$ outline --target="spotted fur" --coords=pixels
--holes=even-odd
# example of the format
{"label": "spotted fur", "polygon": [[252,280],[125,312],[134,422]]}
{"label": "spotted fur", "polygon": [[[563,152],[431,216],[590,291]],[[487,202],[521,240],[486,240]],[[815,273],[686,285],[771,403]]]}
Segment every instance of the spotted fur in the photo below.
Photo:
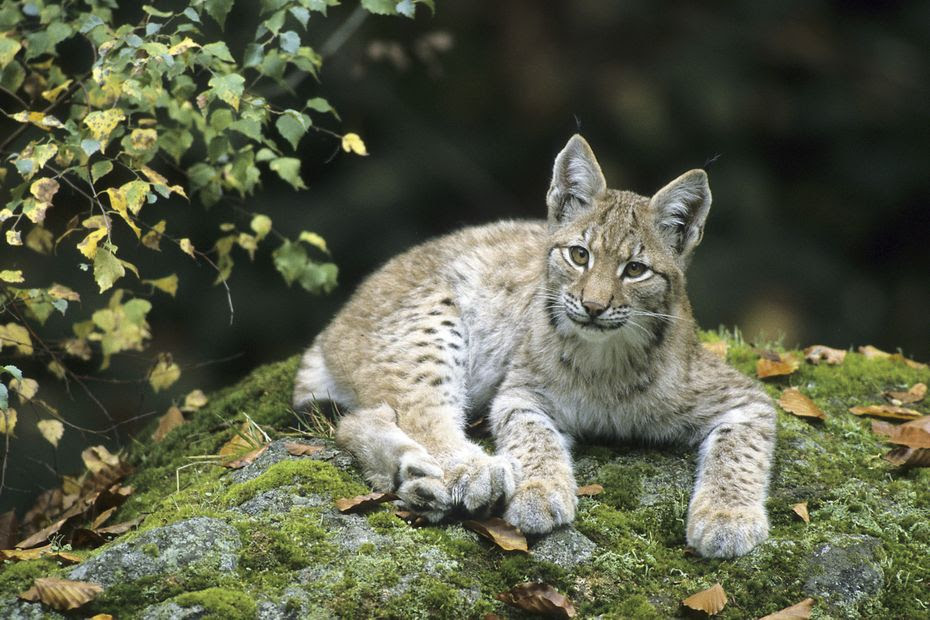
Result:
{"label": "spotted fur", "polygon": [[[473,514],[501,510],[507,520],[529,533],[544,533],[573,520],[576,504],[570,447],[576,440],[641,438],[646,441],[700,446],[696,480],[688,514],[687,541],[704,556],[729,557],[744,554],[768,536],[768,522],[764,506],[775,435],[774,408],[759,387],[699,346],[686,292],[684,270],[702,235],[711,197],[705,172],[693,169],[650,197],[608,189],[589,145],[575,135],[557,157],[547,198],[549,216],[546,222],[505,222],[463,230],[423,244],[391,260],[365,282],[305,354],[296,380],[295,407],[319,398],[336,401],[349,411],[338,424],[337,441],[356,455],[374,488],[394,491],[409,505],[436,521],[457,510]],[[469,415],[488,410],[498,452],[491,456],[465,436]]]}

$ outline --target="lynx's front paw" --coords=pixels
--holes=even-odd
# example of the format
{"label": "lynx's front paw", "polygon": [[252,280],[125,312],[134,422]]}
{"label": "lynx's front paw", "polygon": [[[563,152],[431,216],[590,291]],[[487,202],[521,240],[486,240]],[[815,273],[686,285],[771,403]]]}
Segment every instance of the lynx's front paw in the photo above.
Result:
{"label": "lynx's front paw", "polygon": [[443,477],[443,470],[435,459],[425,452],[411,450],[405,453],[401,458],[397,473],[396,494],[407,507],[424,516],[431,522],[436,522],[445,517],[451,507],[450,498]]}
{"label": "lynx's front paw", "polygon": [[525,533],[538,534],[548,533],[557,527],[569,523],[574,519],[577,500],[574,482],[562,483],[550,480],[533,479],[523,482],[518,487],[504,515],[505,520]]}
{"label": "lynx's front paw", "polygon": [[450,468],[448,473],[449,487],[452,503],[464,507],[468,512],[473,514],[487,512],[500,501],[507,502],[514,493],[516,482],[513,462],[509,457],[488,455],[482,451],[466,461]]}
{"label": "lynx's front paw", "polygon": [[702,556],[707,557],[730,558],[744,555],[768,537],[769,524],[764,506],[725,507],[710,501],[694,502],[689,512],[687,528],[687,542]]}

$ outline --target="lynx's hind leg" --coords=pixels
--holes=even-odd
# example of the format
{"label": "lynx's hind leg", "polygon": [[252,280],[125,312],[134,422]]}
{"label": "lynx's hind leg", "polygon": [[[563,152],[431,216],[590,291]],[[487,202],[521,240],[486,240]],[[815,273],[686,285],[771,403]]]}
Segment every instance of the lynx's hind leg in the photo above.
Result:
{"label": "lynx's hind leg", "polygon": [[379,407],[354,411],[341,418],[336,431],[336,440],[339,445],[353,453],[361,464],[366,477],[376,490],[384,492],[393,491],[411,508],[424,515],[431,521],[441,520],[450,508],[450,500],[441,466],[424,448],[398,427],[394,410],[385,404]]}
{"label": "lynx's hind leg", "polygon": [[305,408],[313,401],[332,401],[347,407],[352,406],[354,399],[346,390],[337,385],[327,366],[319,339],[302,356],[296,377],[292,400],[294,408],[299,410]]}

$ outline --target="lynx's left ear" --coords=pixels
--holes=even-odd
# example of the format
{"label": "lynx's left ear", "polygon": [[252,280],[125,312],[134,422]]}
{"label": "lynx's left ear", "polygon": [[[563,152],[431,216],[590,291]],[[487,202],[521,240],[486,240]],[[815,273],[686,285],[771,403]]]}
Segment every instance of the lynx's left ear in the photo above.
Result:
{"label": "lynx's left ear", "polygon": [[704,170],[694,169],[682,175],[661,189],[652,197],[650,204],[656,229],[671,249],[682,259],[686,260],[702,239],[704,223],[711,205],[711,195],[707,175]]}
{"label": "lynx's left ear", "polygon": [[547,195],[548,217],[550,224],[558,223],[590,207],[595,199],[606,191],[606,182],[592,150],[586,140],[578,134],[574,134],[557,157],[554,164],[552,181]]}

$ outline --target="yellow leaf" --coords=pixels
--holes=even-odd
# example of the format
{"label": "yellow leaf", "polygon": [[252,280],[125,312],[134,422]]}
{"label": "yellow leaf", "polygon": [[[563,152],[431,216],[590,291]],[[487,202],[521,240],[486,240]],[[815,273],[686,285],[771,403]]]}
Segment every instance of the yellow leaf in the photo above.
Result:
{"label": "yellow leaf", "polygon": [[170,354],[160,354],[158,360],[149,375],[149,382],[155,392],[168,388],[178,380],[181,374],[181,370],[179,366],[173,362]]}
{"label": "yellow leaf", "polygon": [[151,285],[160,290],[169,294],[173,297],[176,295],[178,284],[178,276],[175,274],[171,274],[162,278],[147,280],[142,280],[143,283]]}
{"label": "yellow leaf", "polygon": [[0,410],[0,434],[11,435],[15,428],[17,420],[17,414],[16,410],[12,408],[9,408],[5,410]]}
{"label": "yellow leaf", "polygon": [[20,283],[25,282],[21,270],[0,270],[0,281],[11,283]]}
{"label": "yellow leaf", "polygon": [[42,91],[41,96],[51,103],[55,102],[61,94],[63,92],[71,85],[72,81],[73,80],[69,79],[54,88]]}
{"label": "yellow leaf", "polygon": [[161,220],[156,224],[147,232],[142,236],[141,241],[144,246],[157,251],[160,251],[160,240],[166,228],[166,220]]}
{"label": "yellow leaf", "polygon": [[87,235],[82,241],[77,244],[77,249],[87,258],[92,260],[96,257],[99,242],[107,233],[107,228],[98,228]]}
{"label": "yellow leaf", "polygon": [[40,432],[45,439],[54,446],[57,447],[59,441],[63,435],[64,429],[63,425],[60,421],[53,419],[45,419],[37,422],[37,425]]}
{"label": "yellow leaf", "polygon": [[19,230],[7,230],[5,234],[6,240],[9,245],[14,246],[22,246],[21,234]]}
{"label": "yellow leaf", "polygon": [[162,175],[156,171],[147,166],[143,165],[140,169],[147,178],[153,183],[168,186],[168,180]]}
{"label": "yellow leaf", "polygon": [[21,403],[32,399],[38,391],[38,384],[36,380],[31,378],[26,378],[19,380],[14,378],[10,380],[9,388],[18,393]]}
{"label": "yellow leaf", "polygon": [[125,193],[121,189],[109,188],[105,191],[110,199],[111,207],[117,212],[133,231],[138,239],[141,235],[141,230],[130,217]]}
{"label": "yellow leaf", "polygon": [[158,135],[156,129],[133,129],[129,138],[129,145],[131,153],[144,153],[154,147],[157,141]]}
{"label": "yellow leaf", "polygon": [[42,178],[33,182],[30,187],[30,192],[39,202],[50,203],[53,197],[60,187],[58,182],[51,178]]}
{"label": "yellow leaf", "polygon": [[42,254],[46,254],[50,253],[54,245],[53,236],[51,232],[41,226],[34,226],[26,236],[25,245],[34,251]]}
{"label": "yellow leaf", "polygon": [[262,240],[271,231],[272,225],[272,220],[267,215],[257,214],[252,219],[250,225],[251,229],[256,233],[257,240]]}
{"label": "yellow leaf", "polygon": [[314,232],[302,231],[298,239],[307,243],[315,247],[328,254],[329,252],[325,241],[321,236]]}
{"label": "yellow leaf", "polygon": [[120,465],[120,460],[118,456],[109,452],[107,448],[102,445],[86,448],[80,455],[87,469],[95,475],[106,469],[118,468]]}
{"label": "yellow leaf", "polygon": [[179,242],[180,249],[187,254],[193,258],[195,258],[195,250],[193,245],[188,238],[182,238]]}
{"label": "yellow leaf", "polygon": [[186,36],[183,40],[169,48],[168,53],[172,56],[180,54],[191,49],[202,47],[190,38]]}
{"label": "yellow leaf", "polygon": [[352,152],[361,156],[367,156],[368,154],[366,147],[359,135],[355,133],[347,133],[342,138],[342,147],[345,152]]}
{"label": "yellow leaf", "polygon": [[67,287],[59,284],[53,284],[47,291],[50,296],[59,299],[66,299],[64,300],[79,302],[81,297],[78,293]]}
{"label": "yellow leaf", "polygon": [[41,112],[22,111],[11,116],[15,120],[22,123],[30,123],[44,130],[49,130],[52,128],[62,128],[63,124],[55,117]]}
{"label": "yellow leaf", "polygon": [[32,343],[30,333],[24,326],[12,322],[5,325],[0,325],[0,348],[7,347],[14,347],[22,354],[26,356],[32,355],[34,349]]}
{"label": "yellow leaf", "polygon": [[254,259],[254,254],[257,249],[257,238],[254,236],[240,231],[237,241],[238,245],[248,252],[250,259]]}
{"label": "yellow leaf", "polygon": [[203,407],[208,401],[208,399],[202,390],[196,389],[187,394],[185,398],[184,403],[181,408],[182,411],[189,412],[195,411]]}
{"label": "yellow leaf", "polygon": [[95,139],[101,143],[101,150],[104,150],[107,141],[110,135],[117,125],[126,118],[124,113],[121,109],[116,108],[103,111],[94,111],[89,113],[84,119],[84,123],[88,128]]}

